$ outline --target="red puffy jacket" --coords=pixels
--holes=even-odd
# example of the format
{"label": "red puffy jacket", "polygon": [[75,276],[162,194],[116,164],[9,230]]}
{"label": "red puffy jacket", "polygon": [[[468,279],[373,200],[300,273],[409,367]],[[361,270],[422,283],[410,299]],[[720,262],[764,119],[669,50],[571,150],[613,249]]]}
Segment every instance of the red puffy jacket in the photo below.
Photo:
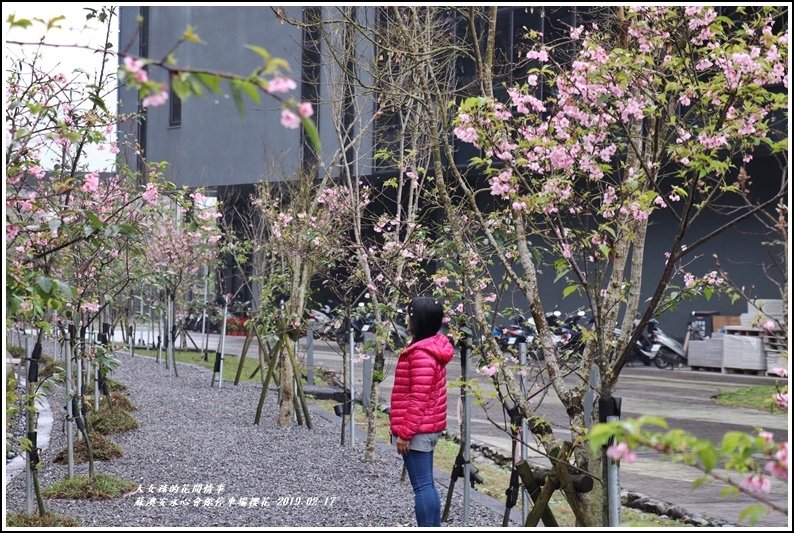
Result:
{"label": "red puffy jacket", "polygon": [[398,360],[391,399],[390,424],[392,433],[405,440],[409,440],[418,433],[433,433],[443,431],[446,427],[447,406],[446,381],[446,366],[454,355],[454,349],[447,337],[441,334],[436,335],[409,345],[401,354]]}

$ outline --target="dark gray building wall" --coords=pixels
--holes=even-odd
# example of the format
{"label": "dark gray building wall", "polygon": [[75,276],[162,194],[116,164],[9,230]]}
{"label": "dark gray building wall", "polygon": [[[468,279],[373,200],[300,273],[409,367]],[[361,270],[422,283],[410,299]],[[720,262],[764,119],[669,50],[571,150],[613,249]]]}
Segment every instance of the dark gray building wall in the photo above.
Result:
{"label": "dark gray building wall", "polygon": [[[192,187],[233,185],[259,182],[266,176],[271,179],[284,179],[294,172],[300,156],[299,130],[286,130],[280,123],[280,105],[275,100],[264,95],[259,105],[247,99],[245,114],[241,119],[231,97],[205,92],[203,97],[191,97],[182,103],[181,126],[169,127],[169,105],[149,108],[147,112],[147,158],[152,161],[169,161],[166,177],[175,183]],[[291,77],[299,77],[301,60],[301,30],[279,21],[269,7],[153,7],[149,7],[149,57],[162,58],[180,37],[187,25],[191,25],[206,44],[185,43],[176,52],[178,64],[241,74],[248,74],[261,65],[261,57],[244,47],[248,45],[262,46],[275,56],[285,59],[292,67]],[[139,7],[122,7],[120,43],[137,42],[134,34]],[[121,112],[133,112],[136,107],[136,95],[122,88],[119,96]],[[151,68],[150,78],[168,84],[167,75],[162,69]],[[300,18],[301,7],[285,8],[288,16]],[[129,51],[135,54],[137,43]]]}

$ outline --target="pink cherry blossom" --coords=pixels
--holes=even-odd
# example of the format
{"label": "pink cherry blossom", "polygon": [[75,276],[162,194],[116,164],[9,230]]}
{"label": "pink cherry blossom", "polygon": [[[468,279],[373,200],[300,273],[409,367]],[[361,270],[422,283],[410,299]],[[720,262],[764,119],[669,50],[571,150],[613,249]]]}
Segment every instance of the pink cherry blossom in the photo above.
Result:
{"label": "pink cherry blossom", "polygon": [[29,170],[30,174],[34,177],[38,179],[39,179],[43,178],[46,174],[45,170],[40,166],[38,165],[33,165]]}
{"label": "pink cherry blossom", "polygon": [[764,469],[765,471],[772,476],[783,481],[788,481],[788,468],[782,465],[776,461],[769,461],[765,464]]}
{"label": "pink cherry blossom", "polygon": [[283,94],[295,89],[297,86],[295,82],[291,79],[284,77],[278,77],[268,82],[267,91],[270,94],[280,93]]}
{"label": "pink cherry blossom", "polygon": [[766,445],[768,446],[774,443],[774,436],[771,432],[765,431],[761,430],[763,431],[759,431],[758,436],[762,438],[765,444]]}
{"label": "pink cherry blossom", "polygon": [[14,240],[14,238],[18,235],[20,228],[17,226],[10,224],[6,226],[6,241],[10,242]]}
{"label": "pink cherry blossom", "polygon": [[93,173],[86,174],[82,188],[83,191],[87,192],[92,193],[98,189],[99,183],[99,174],[95,172],[91,172]]}
{"label": "pink cherry blossom", "polygon": [[752,474],[743,479],[740,483],[740,488],[748,492],[759,494],[766,494],[770,492],[771,488],[771,480],[767,477],[760,474]]}
{"label": "pink cherry blossom", "polygon": [[620,443],[613,445],[608,448],[606,453],[608,457],[615,461],[623,461],[630,464],[636,460],[636,455],[625,442],[620,442]]}
{"label": "pink cherry blossom", "polygon": [[768,320],[763,324],[762,328],[768,332],[769,332],[773,331],[777,329],[777,325],[775,321],[773,320]]}
{"label": "pink cherry blossom", "polygon": [[489,365],[478,369],[478,373],[485,376],[490,377],[494,376],[498,371],[498,366],[494,365]]}
{"label": "pink cherry blossom", "polygon": [[314,111],[311,102],[303,102],[299,105],[298,110],[301,117],[307,118],[311,117],[314,113]]}
{"label": "pink cherry blossom", "polygon": [[131,73],[136,73],[142,70],[145,64],[140,60],[129,56],[124,58],[124,64],[127,70]]}
{"label": "pink cherry blossom", "polygon": [[786,368],[782,367],[775,367],[772,371],[772,372],[780,377],[785,378],[788,376],[788,372]]}
{"label": "pink cherry blossom", "polygon": [[80,307],[81,311],[86,312],[92,313],[96,313],[100,310],[100,305],[96,302],[89,302],[82,304]]}
{"label": "pink cherry blossom", "polygon": [[280,121],[282,125],[286,128],[291,129],[297,129],[300,125],[300,118],[294,113],[288,109],[283,109],[281,113],[281,117]]}
{"label": "pink cherry blossom", "polygon": [[449,278],[446,276],[439,276],[434,279],[434,283],[439,287],[442,288],[449,282]]}
{"label": "pink cherry blossom", "polygon": [[155,107],[163,105],[167,102],[169,96],[167,91],[163,90],[163,91],[148,96],[144,98],[141,105],[144,107]]}
{"label": "pink cherry blossom", "polygon": [[155,204],[157,201],[159,196],[159,192],[156,186],[152,183],[148,183],[146,186],[146,189],[142,196],[143,199],[150,204]]}
{"label": "pink cherry blossom", "polygon": [[788,392],[783,393],[778,393],[774,395],[775,402],[780,409],[788,409]]}
{"label": "pink cherry blossom", "polygon": [[778,451],[776,453],[775,458],[784,468],[788,469],[788,442],[782,442],[779,447]]}
{"label": "pink cherry blossom", "polygon": [[685,273],[684,278],[685,287],[689,288],[695,284],[695,277],[690,273]]}

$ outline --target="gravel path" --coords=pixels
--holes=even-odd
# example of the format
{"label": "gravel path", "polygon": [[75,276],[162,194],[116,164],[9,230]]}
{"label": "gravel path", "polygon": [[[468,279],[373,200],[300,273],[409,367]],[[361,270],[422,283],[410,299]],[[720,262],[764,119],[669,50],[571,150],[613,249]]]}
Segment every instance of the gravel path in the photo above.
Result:
{"label": "gravel path", "polygon": [[[139,430],[111,437],[124,448],[124,458],[97,464],[97,472],[117,475],[139,484],[141,492],[111,501],[48,500],[49,509],[76,517],[84,526],[355,526],[415,526],[412,491],[409,482],[400,483],[402,460],[391,450],[379,450],[374,464],[361,461],[362,448],[352,451],[339,445],[339,423],[315,410],[313,431],[302,427],[280,428],[275,425],[276,399],[274,391],[268,394],[262,426],[252,425],[259,389],[255,384],[234,385],[225,382],[222,390],[209,388],[211,373],[206,369],[180,364],[180,378],[168,377],[167,371],[149,358],[119,355],[123,363],[113,377],[129,387],[129,396],[138,407]],[[55,418],[51,445],[43,455],[42,486],[46,487],[66,476],[66,466],[52,464],[52,458],[64,445],[63,410],[52,408]],[[474,494],[469,526],[500,526],[501,514],[482,495]],[[19,476],[6,489],[8,511],[24,509],[24,476]],[[462,495],[455,493],[450,525],[461,526]],[[60,407],[62,391],[56,390],[49,403]],[[87,473],[87,465],[75,465],[79,474]],[[437,483],[443,503],[447,489]]]}

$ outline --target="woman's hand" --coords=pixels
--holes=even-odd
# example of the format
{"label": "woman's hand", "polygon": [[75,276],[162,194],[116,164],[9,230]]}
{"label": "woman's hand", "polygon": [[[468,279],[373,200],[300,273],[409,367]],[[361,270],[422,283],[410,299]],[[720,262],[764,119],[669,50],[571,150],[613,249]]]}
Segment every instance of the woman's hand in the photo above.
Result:
{"label": "woman's hand", "polygon": [[397,442],[397,450],[400,455],[407,455],[410,450],[410,441],[402,439],[401,437],[398,437]]}

